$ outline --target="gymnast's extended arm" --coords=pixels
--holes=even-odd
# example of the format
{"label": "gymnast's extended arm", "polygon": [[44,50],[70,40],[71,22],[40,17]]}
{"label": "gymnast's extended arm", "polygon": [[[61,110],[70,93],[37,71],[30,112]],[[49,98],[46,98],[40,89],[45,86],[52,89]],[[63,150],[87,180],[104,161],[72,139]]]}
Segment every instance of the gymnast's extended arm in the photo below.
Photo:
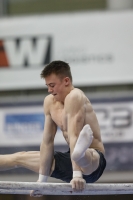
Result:
{"label": "gymnast's extended arm", "polygon": [[77,140],[80,132],[83,127],[84,123],[84,118],[85,114],[83,100],[82,96],[74,93],[74,94],[69,95],[67,99],[66,97],[65,104],[65,109],[67,116],[67,124],[68,132],[69,144],[70,148],[72,165],[73,171],[73,179],[71,182],[73,190],[75,190],[81,188],[83,189],[85,186],[85,180],[81,177],[78,176],[78,177],[75,176],[75,172],[80,172],[77,174],[82,174],[81,172],[81,168],[75,162],[72,158],[72,154]]}
{"label": "gymnast's extended arm", "polygon": [[57,126],[53,121],[51,118],[50,111],[50,105],[51,105],[48,97],[46,97],[44,103],[44,107],[45,121],[43,137],[40,148],[40,163],[39,174],[46,175],[44,176],[49,176],[50,174],[50,170],[51,168],[54,155],[54,138],[57,130]]}
{"label": "gymnast's extended arm", "polygon": [[[45,121],[44,128],[43,137],[40,148],[40,162],[39,173],[39,177],[38,182],[47,182],[47,179],[50,175],[52,164],[54,156],[54,138],[57,130],[57,126],[53,121],[51,118],[50,112],[50,108],[51,104],[48,97],[46,97],[44,101],[44,107]],[[35,196],[36,191],[31,191],[31,196]],[[39,196],[41,196],[40,194]]]}

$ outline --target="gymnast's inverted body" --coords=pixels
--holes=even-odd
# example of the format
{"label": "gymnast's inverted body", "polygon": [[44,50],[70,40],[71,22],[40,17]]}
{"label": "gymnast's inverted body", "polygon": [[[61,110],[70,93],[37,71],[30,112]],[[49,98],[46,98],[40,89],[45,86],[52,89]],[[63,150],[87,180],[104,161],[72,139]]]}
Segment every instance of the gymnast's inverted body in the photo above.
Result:
{"label": "gymnast's inverted body", "polygon": [[[98,180],[102,174],[106,166],[106,161],[104,156],[105,152],[101,137],[99,124],[97,118],[90,101],[80,89],[74,87],[72,81],[72,77],[70,67],[67,62],[59,61],[53,61],[44,68],[41,73],[41,78],[43,78],[48,88],[49,95],[44,99],[44,108],[45,122],[44,127],[43,138],[40,147],[40,151],[18,152],[13,154],[7,155],[0,155],[0,170],[6,170],[18,167],[24,167],[29,169],[39,174],[38,182],[46,182],[49,176],[57,178],[62,180],[66,182],[70,182],[74,191],[80,191],[84,190],[86,183],[92,183]],[[57,129],[59,126],[65,139],[68,144],[68,151],[64,153],[60,152],[54,152],[54,140]],[[36,196],[36,190],[31,191],[31,196]]]}

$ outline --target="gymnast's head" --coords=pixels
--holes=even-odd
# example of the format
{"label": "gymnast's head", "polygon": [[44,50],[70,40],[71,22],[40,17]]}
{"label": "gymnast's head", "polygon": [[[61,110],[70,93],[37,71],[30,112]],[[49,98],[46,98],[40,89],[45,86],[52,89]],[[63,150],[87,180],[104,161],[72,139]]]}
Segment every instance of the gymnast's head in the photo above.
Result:
{"label": "gymnast's head", "polygon": [[49,64],[45,66],[41,73],[41,78],[45,79],[46,84],[48,88],[48,92],[52,94],[56,99],[61,100],[69,93],[72,87],[72,77],[70,68],[69,64],[63,61],[54,61]]}
{"label": "gymnast's head", "polygon": [[50,63],[51,64],[46,65],[44,69],[42,70],[41,74],[41,78],[45,78],[44,79],[52,74],[54,74],[62,79],[62,78],[69,77],[69,78],[71,81],[72,83],[72,77],[70,68],[69,64],[63,61],[54,61]]}

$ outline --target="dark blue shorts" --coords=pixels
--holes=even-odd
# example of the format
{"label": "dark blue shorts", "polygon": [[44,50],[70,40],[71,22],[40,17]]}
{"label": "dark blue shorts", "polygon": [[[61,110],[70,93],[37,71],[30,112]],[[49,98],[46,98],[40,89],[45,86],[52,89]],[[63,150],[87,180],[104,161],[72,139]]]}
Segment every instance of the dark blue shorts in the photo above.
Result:
{"label": "dark blue shorts", "polygon": [[[73,170],[72,169],[72,165],[70,157],[70,151],[64,153],[60,152],[56,152],[54,153],[55,163],[55,168],[52,174],[51,173],[51,177],[53,177],[69,183],[72,179]],[[99,153],[100,157],[99,165],[98,167],[92,174],[88,175],[83,175],[83,177],[86,181],[86,183],[93,183],[97,181],[99,179],[103,172],[106,166],[106,161],[104,156],[100,151],[96,150]]]}

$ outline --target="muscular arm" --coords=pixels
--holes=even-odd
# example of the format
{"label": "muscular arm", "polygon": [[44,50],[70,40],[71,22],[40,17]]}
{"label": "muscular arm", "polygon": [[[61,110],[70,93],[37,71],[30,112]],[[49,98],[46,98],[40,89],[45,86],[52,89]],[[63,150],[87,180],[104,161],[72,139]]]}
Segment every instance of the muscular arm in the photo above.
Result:
{"label": "muscular arm", "polygon": [[[96,115],[93,109],[91,104],[81,92],[76,92],[78,91],[71,93],[66,100],[65,108],[66,110],[67,115],[67,119],[68,125],[67,123],[69,142],[70,146],[71,154],[72,155],[76,142],[80,133],[82,129],[85,124],[89,124],[94,134],[94,139],[92,143],[92,148],[94,144],[94,146],[98,147],[99,143],[101,144],[101,140],[100,131],[99,125],[97,120]],[[78,166],[75,164],[73,160],[72,159],[73,168],[74,172],[76,170],[78,170]]]}
{"label": "muscular arm", "polygon": [[49,176],[52,163],[53,159],[54,149],[54,138],[56,133],[57,127],[56,125],[51,118],[50,111],[50,102],[47,96],[44,102],[44,107],[45,121],[43,137],[42,142],[40,148],[40,164],[39,173],[43,175]]}
{"label": "muscular arm", "polygon": [[[44,130],[43,137],[40,148],[40,163],[39,174],[39,178],[37,182],[46,182],[47,178],[50,174],[50,170],[52,166],[53,157],[54,147],[54,138],[56,133],[57,127],[53,121],[50,114],[50,110],[51,102],[48,95],[48,97],[45,98],[44,105],[44,109],[45,119]],[[30,192],[30,196],[38,197],[42,196],[42,194],[35,190],[33,190]]]}
{"label": "muscular arm", "polygon": [[[83,127],[85,122],[85,111],[84,100],[81,94],[73,94],[68,97],[70,98],[67,98],[65,104],[65,108],[67,116],[67,129],[69,141],[71,155],[72,155],[76,142],[78,138],[79,134]],[[79,166],[71,159],[72,161],[73,171],[77,171],[80,170]]]}

